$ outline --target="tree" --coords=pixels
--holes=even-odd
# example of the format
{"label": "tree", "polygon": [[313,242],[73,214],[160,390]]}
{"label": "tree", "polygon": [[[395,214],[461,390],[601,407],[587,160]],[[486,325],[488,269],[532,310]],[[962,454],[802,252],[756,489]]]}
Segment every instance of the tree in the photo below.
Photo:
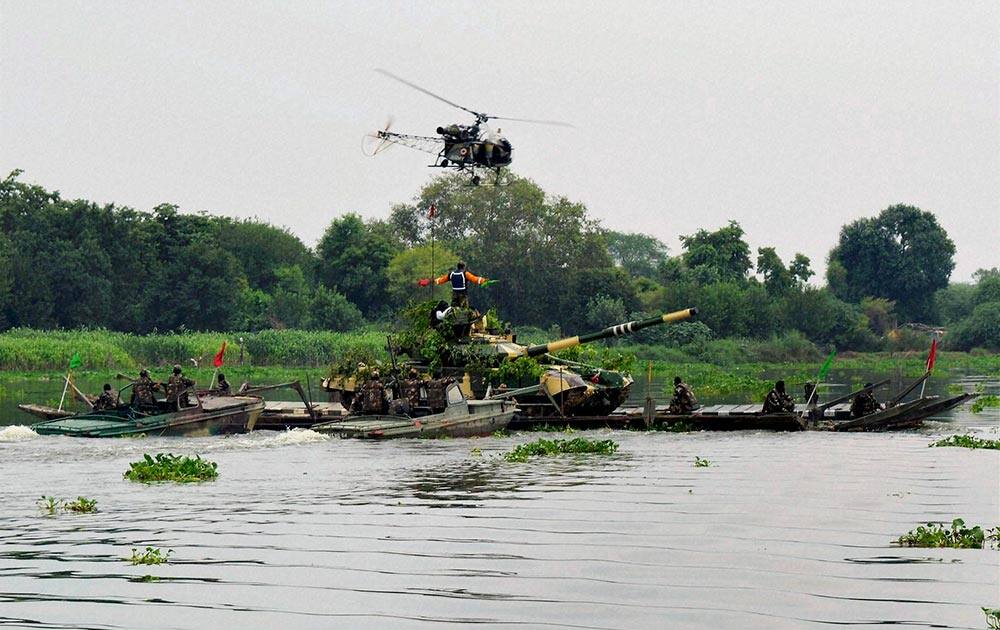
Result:
{"label": "tree", "polygon": [[305,327],[309,313],[310,301],[310,291],[301,268],[297,265],[281,266],[274,270],[275,282],[271,306],[269,313],[276,327],[299,328]]}
{"label": "tree", "polygon": [[773,247],[758,248],[758,257],[756,262],[757,272],[764,278],[764,285],[769,293],[773,295],[782,295],[794,286],[795,279],[791,272],[787,269]]}
{"label": "tree", "polygon": [[[389,263],[387,272],[389,296],[394,304],[404,305],[411,301],[420,301],[430,299],[432,295],[430,287],[419,287],[418,279],[432,279],[447,272],[458,260],[458,256],[441,244],[437,244],[432,250],[430,245],[419,246],[399,252]],[[450,286],[433,286],[433,297],[447,300],[450,295]]]}
{"label": "tree", "polygon": [[[597,222],[588,217],[585,206],[561,197],[549,197],[531,180],[511,175],[507,176],[509,184],[496,187],[469,187],[466,177],[454,174],[437,178],[424,187],[415,203],[405,210],[397,210],[393,213],[415,217],[420,230],[415,240],[426,243],[432,224],[438,246],[444,244],[466,262],[472,272],[499,281],[496,286],[473,289],[470,298],[481,311],[494,305],[501,306],[505,317],[514,323],[548,325],[555,319],[574,320],[582,315],[565,312],[561,305],[571,304],[582,309],[594,291],[613,291],[619,287],[589,287],[590,293],[570,298],[571,288],[587,284],[591,270],[614,270],[613,264]],[[430,222],[424,213],[433,204],[437,209],[437,216]]]}
{"label": "tree", "polygon": [[839,241],[830,253],[827,279],[831,290],[840,299],[856,303],[864,297],[880,297],[893,300],[902,318],[912,320],[932,318],[934,292],[946,286],[954,265],[955,246],[933,214],[912,206],[896,205],[885,209],[878,217],[860,219],[842,228]]}
{"label": "tree", "polygon": [[615,264],[623,268],[631,275],[649,278],[655,278],[657,269],[668,257],[668,246],[656,238],[642,233],[627,233],[607,230],[603,232],[610,255]]}
{"label": "tree", "polygon": [[310,273],[313,266],[313,257],[309,250],[300,239],[284,228],[277,227],[254,219],[235,220],[225,217],[217,217],[213,219],[219,224],[219,242],[221,247],[236,257],[246,277],[250,287],[271,292],[278,280],[277,273],[279,269],[286,268],[297,265],[303,273]]}
{"label": "tree", "polygon": [[709,232],[703,229],[691,236],[681,236],[681,241],[685,251],[683,256],[686,266],[694,272],[703,267],[716,272],[720,280],[741,281],[746,279],[747,274],[752,267],[749,245],[743,240],[744,232],[736,221],[730,221],[728,225],[713,232]]}
{"label": "tree", "polygon": [[361,326],[364,320],[361,311],[342,294],[335,292],[323,286],[318,286],[310,306],[310,327],[341,332],[352,330]]}
{"label": "tree", "polygon": [[994,351],[1000,351],[1000,302],[986,302],[976,306],[970,316],[958,323],[945,339],[950,347],[960,350],[970,350],[974,348],[984,348]]}
{"label": "tree", "polygon": [[350,213],[332,221],[318,244],[317,277],[325,287],[341,293],[368,315],[375,316],[391,309],[386,301],[387,267],[395,252],[391,243],[381,230],[370,230],[358,215]]}

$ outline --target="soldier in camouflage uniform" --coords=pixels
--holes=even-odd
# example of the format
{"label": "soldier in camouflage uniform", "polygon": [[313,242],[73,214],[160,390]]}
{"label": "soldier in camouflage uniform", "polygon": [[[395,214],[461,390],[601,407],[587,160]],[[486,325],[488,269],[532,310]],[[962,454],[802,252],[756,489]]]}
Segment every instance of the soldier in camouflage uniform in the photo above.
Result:
{"label": "soldier in camouflage uniform", "polygon": [[785,392],[785,384],[783,380],[778,380],[773,388],[767,395],[761,412],[766,413],[791,412],[795,409],[794,400]]}
{"label": "soldier in camouflage uniform", "polygon": [[188,390],[195,385],[194,381],[184,376],[180,365],[174,365],[172,375],[170,376],[166,385],[166,396],[168,402],[178,402],[180,407],[185,407],[190,406],[189,395]]}
{"label": "soldier in camouflage uniform", "polygon": [[93,410],[98,411],[108,410],[117,408],[119,404],[119,400],[117,395],[112,389],[111,384],[107,383],[103,385],[103,391],[94,403]]}
{"label": "soldier in camouflage uniform", "polygon": [[[871,389],[870,389],[855,396],[852,400],[850,411],[853,418],[857,418],[871,414],[879,410],[880,406]],[[872,387],[872,383],[866,383],[864,387],[868,388]]]}
{"label": "soldier in camouflage uniform", "polygon": [[432,379],[426,382],[428,406],[435,412],[443,411],[447,406],[446,391],[448,385],[455,380],[451,378],[439,378],[437,379]]}
{"label": "soldier in camouflage uniform", "polygon": [[421,390],[423,386],[423,381],[419,376],[419,371],[415,368],[410,368],[407,378],[402,381],[401,390],[401,397],[406,400],[411,410],[419,406],[421,401]]}
{"label": "soldier in camouflage uniform", "polygon": [[679,376],[675,376],[674,383],[674,394],[669,406],[668,412],[672,414],[687,414],[697,408],[699,404],[690,386],[683,382]]}
{"label": "soldier in camouflage uniform", "polygon": [[132,395],[130,405],[134,408],[150,407],[155,406],[155,400],[153,392],[159,389],[159,384],[151,380],[148,370],[144,369],[140,371],[138,380],[134,382],[132,389]]}
{"label": "soldier in camouflage uniform", "polygon": [[231,385],[226,379],[224,374],[220,372],[218,375],[218,380],[217,385],[215,389],[215,394],[223,396],[229,396],[232,394]]}
{"label": "soldier in camouflage uniform", "polygon": [[381,380],[379,371],[376,369],[371,372],[371,377],[365,384],[359,393],[361,400],[361,411],[366,414],[383,414],[386,410],[386,402],[384,385]]}

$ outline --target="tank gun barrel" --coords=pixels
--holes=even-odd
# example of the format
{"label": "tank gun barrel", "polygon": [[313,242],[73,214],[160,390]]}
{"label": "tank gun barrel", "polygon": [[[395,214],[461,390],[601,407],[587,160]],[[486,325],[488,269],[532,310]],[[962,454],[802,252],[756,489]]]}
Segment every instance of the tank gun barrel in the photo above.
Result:
{"label": "tank gun barrel", "polygon": [[545,344],[529,346],[523,353],[527,356],[534,357],[602,339],[630,334],[645,328],[661,324],[681,321],[697,315],[697,308],[689,308],[644,319],[611,326],[600,331],[572,337],[568,337]]}

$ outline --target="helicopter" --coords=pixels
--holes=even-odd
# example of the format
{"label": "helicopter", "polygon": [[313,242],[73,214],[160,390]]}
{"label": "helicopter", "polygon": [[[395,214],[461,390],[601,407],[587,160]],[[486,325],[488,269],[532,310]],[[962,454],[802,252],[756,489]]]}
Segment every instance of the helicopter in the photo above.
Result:
{"label": "helicopter", "polygon": [[435,155],[435,162],[429,166],[435,168],[450,168],[471,172],[471,185],[479,185],[482,181],[481,172],[492,170],[496,173],[495,185],[501,185],[501,170],[511,164],[513,157],[513,148],[499,127],[494,131],[487,122],[491,120],[503,120],[568,127],[573,125],[558,121],[502,117],[478,112],[458,104],[383,69],[377,67],[375,71],[445,103],[473,115],[476,119],[470,125],[454,124],[436,127],[437,136],[424,136],[398,133],[390,130],[392,123],[391,119],[383,128],[365,136],[363,150],[366,155],[374,156],[394,145],[400,145]]}

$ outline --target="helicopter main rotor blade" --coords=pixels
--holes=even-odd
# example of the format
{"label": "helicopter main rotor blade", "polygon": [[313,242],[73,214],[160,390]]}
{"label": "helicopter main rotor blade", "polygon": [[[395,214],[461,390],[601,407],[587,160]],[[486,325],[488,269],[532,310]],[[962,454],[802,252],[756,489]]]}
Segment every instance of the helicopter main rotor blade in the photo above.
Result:
{"label": "helicopter main rotor blade", "polygon": [[392,73],[380,68],[376,68],[375,71],[387,76],[421,92],[445,103],[479,117],[483,116],[480,113],[460,105],[443,97],[417,85]]}
{"label": "helicopter main rotor blade", "polygon": [[503,117],[488,115],[487,118],[491,120],[501,120],[521,122],[525,122],[535,124],[541,124],[553,126],[558,126],[563,127],[574,128],[576,127],[572,124],[560,121],[531,119],[517,118]]}

